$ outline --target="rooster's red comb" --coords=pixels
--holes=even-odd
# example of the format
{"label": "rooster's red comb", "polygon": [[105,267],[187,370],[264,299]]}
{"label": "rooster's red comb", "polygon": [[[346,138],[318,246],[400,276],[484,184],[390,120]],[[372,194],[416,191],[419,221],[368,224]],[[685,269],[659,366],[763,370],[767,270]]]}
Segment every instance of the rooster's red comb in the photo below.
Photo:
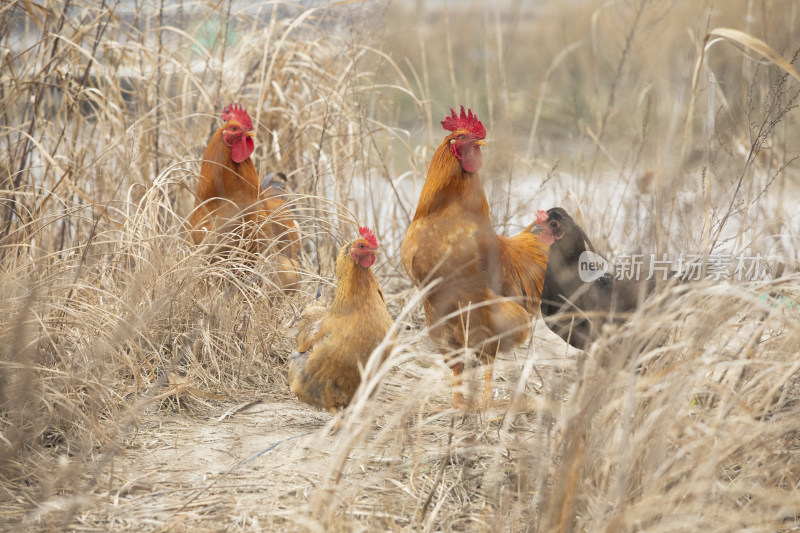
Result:
{"label": "rooster's red comb", "polygon": [[250,117],[246,110],[239,104],[234,102],[226,106],[221,117],[226,122],[235,119],[244,130],[252,130],[253,128],[252,122]]}
{"label": "rooster's red comb", "polygon": [[460,116],[451,108],[451,115],[445,118],[441,123],[444,129],[455,132],[460,129],[466,129],[478,139],[483,139],[486,134],[486,130],[482,124],[469,108],[466,113],[462,104]]}
{"label": "rooster's red comb", "polygon": [[378,243],[376,238],[372,232],[368,227],[359,227],[359,234],[371,244],[374,248],[378,248]]}

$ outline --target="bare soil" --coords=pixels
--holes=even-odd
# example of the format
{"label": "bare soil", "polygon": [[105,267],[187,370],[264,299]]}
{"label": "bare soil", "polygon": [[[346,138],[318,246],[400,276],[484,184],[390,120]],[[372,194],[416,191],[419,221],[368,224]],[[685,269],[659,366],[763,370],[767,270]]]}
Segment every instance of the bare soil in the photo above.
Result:
{"label": "bare soil", "polygon": [[[154,531],[254,531],[323,529],[312,517],[312,500],[322,486],[331,484],[330,472],[340,446],[352,435],[347,416],[337,415],[341,427],[336,430],[334,416],[302,404],[287,391],[276,391],[239,404],[206,400],[208,416],[176,406],[155,405],[139,421],[135,432],[115,459],[106,486],[96,491],[96,501],[75,518],[75,530]],[[387,509],[379,489],[408,474],[402,472],[413,465],[438,465],[450,423],[456,425],[456,434],[467,435],[455,453],[489,457],[485,450],[515,439],[513,425],[506,422],[503,417],[529,348],[525,346],[495,363],[491,411],[458,412],[450,408],[451,394],[449,375],[441,371],[441,386],[420,414],[432,431],[417,433],[414,460],[397,453],[397,444],[390,442],[377,446],[375,436],[403,398],[419,394],[414,376],[422,368],[412,360],[395,369],[379,392],[368,401],[379,407],[366,412],[375,417],[369,427],[370,434],[352,448],[335,484],[356,499],[348,509],[350,527],[361,517],[384,513],[392,528],[413,526],[420,513],[420,504]],[[570,383],[575,354],[538,322],[530,349],[538,364],[527,385],[529,393],[561,399]],[[484,371],[479,367],[475,373],[477,387]],[[480,478],[480,461],[472,461]]]}

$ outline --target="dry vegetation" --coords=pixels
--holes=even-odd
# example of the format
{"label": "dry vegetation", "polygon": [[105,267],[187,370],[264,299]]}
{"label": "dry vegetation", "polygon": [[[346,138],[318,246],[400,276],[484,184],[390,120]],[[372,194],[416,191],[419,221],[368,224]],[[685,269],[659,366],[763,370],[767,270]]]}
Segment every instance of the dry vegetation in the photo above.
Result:
{"label": "dry vegetation", "polygon": [[[10,1],[0,5],[0,454],[0,529],[175,531],[258,530],[767,531],[800,529],[800,300],[797,78],[789,61],[798,54],[798,0],[513,2],[345,2],[303,7],[285,2]],[[490,133],[484,174],[498,224],[512,228],[531,221],[534,210],[560,204],[575,214],[601,250],[761,254],[768,268],[759,280],[699,284],[654,303],[581,355],[536,323],[534,341],[498,368],[493,409],[463,415],[441,410],[450,402],[448,372],[426,341],[421,311],[396,254],[433,151],[444,134],[437,124],[448,107],[464,103],[476,110]],[[337,242],[353,235],[355,222],[372,226],[388,253],[377,267],[401,333],[397,354],[367,382],[336,434],[327,434],[329,416],[299,406],[287,391],[284,362],[292,346],[291,321],[321,283],[328,283]],[[235,99],[247,106],[257,127],[256,166],[262,174],[279,169],[290,175],[292,204],[305,237],[306,285],[289,295],[274,287],[270,257],[211,261],[203,249],[189,246],[186,224],[202,152],[223,105]]]}

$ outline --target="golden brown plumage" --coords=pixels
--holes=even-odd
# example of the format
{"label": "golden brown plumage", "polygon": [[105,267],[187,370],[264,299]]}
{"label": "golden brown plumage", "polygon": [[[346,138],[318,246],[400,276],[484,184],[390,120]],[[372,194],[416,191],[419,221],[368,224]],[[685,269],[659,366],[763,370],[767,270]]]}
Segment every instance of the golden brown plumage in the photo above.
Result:
{"label": "golden brown plumage", "polygon": [[[336,269],[338,284],[334,300],[328,309],[316,302],[304,310],[298,327],[297,350],[290,356],[288,370],[290,389],[302,401],[317,407],[333,410],[348,405],[361,381],[361,373],[374,349],[378,346],[394,323],[388,313],[380,286],[370,267],[374,262],[377,243],[369,230],[361,228],[363,237],[344,246],[338,255]],[[388,357],[388,347],[379,357]]]}
{"label": "golden brown plumage", "polygon": [[251,119],[244,109],[233,104],[226,107],[222,117],[226,122],[211,138],[204,152],[195,198],[195,207],[189,217],[192,239],[197,244],[201,243],[210,231],[231,231],[245,222],[247,229],[242,236],[252,242],[261,242],[262,246],[245,246],[253,252],[262,251],[263,242],[279,244],[279,261],[295,269],[300,247],[300,242],[296,224],[282,198],[260,194],[261,183],[251,156],[254,145]]}
{"label": "golden brown plumage", "polygon": [[[511,350],[528,339],[530,315],[538,311],[547,262],[547,246],[531,230],[533,223],[516,236],[508,237],[497,235],[491,225],[488,202],[477,171],[481,165],[480,149],[486,131],[471,111],[466,115],[462,107],[460,118],[454,113],[441,124],[451,131],[433,155],[413,220],[402,243],[402,262],[412,281],[420,287],[438,278],[440,282],[423,300],[430,335],[443,354],[452,354],[468,345],[482,361],[491,362],[498,352]],[[457,380],[463,368],[463,363],[455,363],[453,369]],[[463,398],[457,392],[454,403],[463,404]]]}

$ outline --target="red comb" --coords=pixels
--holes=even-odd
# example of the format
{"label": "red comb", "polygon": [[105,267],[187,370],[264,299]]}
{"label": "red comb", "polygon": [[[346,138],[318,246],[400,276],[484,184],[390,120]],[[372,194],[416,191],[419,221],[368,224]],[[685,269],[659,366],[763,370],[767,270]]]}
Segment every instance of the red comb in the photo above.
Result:
{"label": "red comb", "polygon": [[359,227],[359,234],[371,244],[374,248],[378,248],[378,243],[376,238],[370,229],[366,227]]}
{"label": "red comb", "polygon": [[482,124],[470,109],[466,112],[462,104],[460,116],[451,108],[451,115],[445,118],[441,123],[444,129],[451,131],[456,131],[460,129],[466,129],[479,139],[483,139],[486,134],[485,128]]}
{"label": "red comb", "polygon": [[232,103],[224,108],[221,118],[227,122],[233,119],[235,119],[244,130],[252,130],[253,128],[252,122],[250,117],[246,110],[238,103]]}

